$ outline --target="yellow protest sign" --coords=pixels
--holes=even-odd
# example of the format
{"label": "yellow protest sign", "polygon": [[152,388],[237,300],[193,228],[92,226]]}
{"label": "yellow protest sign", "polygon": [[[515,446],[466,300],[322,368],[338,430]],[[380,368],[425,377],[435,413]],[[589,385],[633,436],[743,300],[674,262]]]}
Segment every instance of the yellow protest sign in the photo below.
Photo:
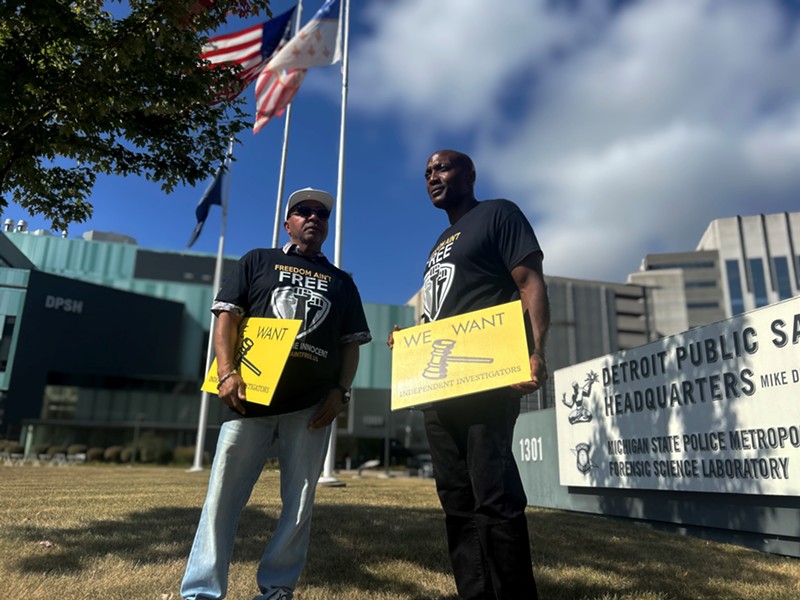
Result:
{"label": "yellow protest sign", "polygon": [[521,301],[501,305],[394,332],[391,403],[393,410],[414,406],[522,382],[530,379],[530,364]]}
{"label": "yellow protest sign", "polygon": [[[246,395],[248,401],[266,405],[270,403],[279,379],[303,321],[282,319],[249,317],[242,321],[238,338],[234,362],[247,386]],[[217,361],[215,357],[201,389],[211,393],[217,393]]]}

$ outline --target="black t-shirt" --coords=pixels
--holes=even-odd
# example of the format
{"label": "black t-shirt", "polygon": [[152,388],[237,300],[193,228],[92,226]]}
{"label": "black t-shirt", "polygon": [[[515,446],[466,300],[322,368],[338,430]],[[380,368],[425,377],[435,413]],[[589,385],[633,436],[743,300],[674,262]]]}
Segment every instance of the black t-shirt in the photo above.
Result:
{"label": "black t-shirt", "polygon": [[279,249],[256,249],[245,254],[223,284],[216,298],[217,302],[232,304],[244,310],[245,316],[296,319],[303,322],[269,406],[246,402],[246,417],[286,413],[310,407],[321,399],[323,395],[338,383],[341,357],[341,345],[354,341],[366,344],[371,338],[359,293],[351,277],[330,263],[322,256],[310,258],[296,253]]}
{"label": "black t-shirt", "polygon": [[441,234],[429,255],[425,270],[423,292],[425,321],[433,321],[510,302],[519,298],[518,289],[511,275],[511,270],[530,254],[542,250],[528,220],[514,203],[507,200],[489,200],[480,202]]}

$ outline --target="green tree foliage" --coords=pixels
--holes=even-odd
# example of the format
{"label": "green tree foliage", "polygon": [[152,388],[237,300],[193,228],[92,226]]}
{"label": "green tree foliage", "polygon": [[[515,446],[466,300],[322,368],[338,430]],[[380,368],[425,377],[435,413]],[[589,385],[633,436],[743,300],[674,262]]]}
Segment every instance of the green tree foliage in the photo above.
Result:
{"label": "green tree foliage", "polygon": [[233,70],[203,68],[199,56],[202,45],[231,13],[242,15],[268,11],[269,0],[63,0],[0,0],[0,133],[0,210],[12,199],[32,214],[39,214],[51,220],[54,229],[64,229],[69,223],[85,221],[93,213],[89,199],[97,174],[140,175],[159,183],[167,194],[180,184],[193,185],[207,178],[226,153],[229,138],[249,126],[249,115],[242,109],[243,99],[229,99],[214,92],[234,85]]}

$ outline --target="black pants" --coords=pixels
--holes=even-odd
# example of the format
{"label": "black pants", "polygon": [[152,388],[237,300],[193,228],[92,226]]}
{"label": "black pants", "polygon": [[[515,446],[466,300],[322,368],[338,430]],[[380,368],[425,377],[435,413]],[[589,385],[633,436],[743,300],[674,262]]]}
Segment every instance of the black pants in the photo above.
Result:
{"label": "black pants", "polygon": [[444,511],[450,558],[459,595],[464,600],[530,600],[538,597],[532,570],[527,523],[524,512],[527,501],[512,450],[513,428],[519,413],[519,400],[511,397],[503,390],[436,403],[425,411],[425,422],[431,453],[437,490]]}

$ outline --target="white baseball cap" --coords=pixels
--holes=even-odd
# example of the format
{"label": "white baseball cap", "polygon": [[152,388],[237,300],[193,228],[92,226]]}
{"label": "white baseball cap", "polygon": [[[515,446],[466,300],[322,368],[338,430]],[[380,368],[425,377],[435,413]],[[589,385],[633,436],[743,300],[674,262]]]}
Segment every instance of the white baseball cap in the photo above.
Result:
{"label": "white baseball cap", "polygon": [[293,207],[299,203],[308,200],[318,201],[326,207],[328,211],[332,211],[334,201],[331,195],[324,191],[311,188],[306,188],[293,192],[289,197],[286,209],[285,216],[288,219],[289,214]]}

